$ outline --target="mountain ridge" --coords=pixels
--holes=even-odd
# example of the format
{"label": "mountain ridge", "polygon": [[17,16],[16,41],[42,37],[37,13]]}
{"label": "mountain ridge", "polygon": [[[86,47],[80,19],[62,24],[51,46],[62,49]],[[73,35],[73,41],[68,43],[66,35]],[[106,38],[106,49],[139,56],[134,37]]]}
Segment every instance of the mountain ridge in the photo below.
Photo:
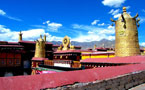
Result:
{"label": "mountain ridge", "polygon": [[[111,40],[103,39],[99,41],[83,42],[71,41],[71,44],[75,46],[79,46],[83,48],[81,49],[85,49],[92,48],[93,50],[95,44],[97,47],[104,47],[105,46],[107,48],[112,48],[113,47],[114,49],[115,41],[116,40]],[[53,43],[55,45],[60,45],[63,43],[60,41],[51,41],[51,43]]]}

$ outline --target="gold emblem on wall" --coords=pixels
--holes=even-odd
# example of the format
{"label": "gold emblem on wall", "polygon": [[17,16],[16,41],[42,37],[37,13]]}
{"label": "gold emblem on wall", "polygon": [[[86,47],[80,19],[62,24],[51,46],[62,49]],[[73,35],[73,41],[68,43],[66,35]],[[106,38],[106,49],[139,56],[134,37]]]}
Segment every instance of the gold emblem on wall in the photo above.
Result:
{"label": "gold emblem on wall", "polygon": [[119,30],[121,31],[118,31],[119,36],[124,36],[125,35],[125,31],[123,30]]}

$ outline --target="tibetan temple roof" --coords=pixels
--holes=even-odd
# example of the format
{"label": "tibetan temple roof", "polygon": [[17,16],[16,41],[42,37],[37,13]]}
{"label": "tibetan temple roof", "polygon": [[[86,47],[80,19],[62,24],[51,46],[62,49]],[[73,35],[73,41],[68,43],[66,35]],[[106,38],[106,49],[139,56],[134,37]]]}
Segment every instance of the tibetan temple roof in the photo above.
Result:
{"label": "tibetan temple roof", "polygon": [[89,58],[81,61],[81,63],[145,63],[145,57],[143,56],[131,56],[129,57],[121,57],[107,58]]}
{"label": "tibetan temple roof", "polygon": [[92,54],[96,55],[99,54],[97,55],[102,54],[114,54],[114,51],[107,52],[97,51],[92,51],[91,53],[87,52],[89,53],[82,53],[82,55],[87,55],[89,54],[94,55]]}
{"label": "tibetan temple roof", "polygon": [[19,47],[23,48],[25,46],[19,45],[0,45],[0,47]]}
{"label": "tibetan temple roof", "polygon": [[39,61],[48,60],[48,58],[43,58],[33,57],[32,60]]}
{"label": "tibetan temple roof", "polygon": [[80,53],[82,51],[80,50],[63,50],[54,52],[55,53]]}
{"label": "tibetan temple roof", "polygon": [[[37,42],[33,41],[19,41],[19,43],[24,43],[35,44]],[[47,44],[51,44],[53,43],[47,42],[45,43]]]}
{"label": "tibetan temple roof", "polygon": [[8,44],[14,45],[18,45],[20,43],[16,42],[8,42]]}

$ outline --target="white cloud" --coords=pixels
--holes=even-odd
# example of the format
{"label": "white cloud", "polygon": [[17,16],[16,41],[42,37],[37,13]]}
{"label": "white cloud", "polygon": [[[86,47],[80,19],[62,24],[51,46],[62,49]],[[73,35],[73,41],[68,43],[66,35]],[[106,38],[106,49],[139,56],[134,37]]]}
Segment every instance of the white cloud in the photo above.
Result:
{"label": "white cloud", "polygon": [[50,41],[62,41],[63,39],[63,37],[59,37],[50,35],[48,37],[47,35],[47,40]]}
{"label": "white cloud", "polygon": [[88,31],[88,34],[93,34],[95,32],[91,31]]}
{"label": "white cloud", "polygon": [[130,6],[126,6],[126,8],[127,10],[131,8]]}
{"label": "white cloud", "polygon": [[120,14],[120,9],[115,9],[117,10],[111,9],[109,12],[109,14],[113,15],[114,18],[116,18],[120,17],[121,13]]}
{"label": "white cloud", "polygon": [[145,9],[142,9],[142,12],[145,12]]}
{"label": "white cloud", "polygon": [[[58,41],[62,40],[62,37],[53,36],[48,33],[46,33],[44,29],[31,29],[29,30],[21,30],[23,34],[23,40],[33,41],[38,39],[40,36],[41,35],[42,35],[46,34],[47,38],[47,41],[51,41],[55,40]],[[19,32],[17,31],[13,31],[8,28],[7,29],[4,25],[0,25],[0,37],[2,41],[18,41],[18,36]]]}
{"label": "white cloud", "polygon": [[118,14],[120,10],[118,9],[115,10],[113,9],[108,13],[114,15]]}
{"label": "white cloud", "polygon": [[78,36],[74,38],[72,38],[72,41],[86,42],[95,41],[99,41],[103,39],[114,40],[115,38],[115,31],[113,26],[110,26],[101,28],[96,26],[95,28],[95,26],[91,26],[85,25],[74,24],[73,27],[75,29],[79,30],[79,31],[84,30],[88,32],[86,33],[83,31],[81,32],[83,33],[78,33]]}
{"label": "white cloud", "polygon": [[50,22],[49,20],[45,22],[43,22],[43,24],[47,24],[48,27],[47,28],[48,31],[57,32],[60,27],[62,27],[62,24],[53,22]]}
{"label": "white cloud", "polygon": [[81,30],[85,31],[83,30],[87,31],[91,30],[95,30],[97,28],[94,26],[82,25],[76,24],[74,24],[72,25],[73,29],[77,29]]}
{"label": "white cloud", "polygon": [[0,8],[0,15],[6,15],[6,13],[2,10]]}
{"label": "white cloud", "polygon": [[5,26],[4,25],[0,25],[0,34],[3,33],[10,32],[10,29],[5,28]]}
{"label": "white cloud", "polygon": [[100,20],[95,20],[90,24],[92,25],[96,25]]}
{"label": "white cloud", "polygon": [[7,15],[6,12],[4,12],[1,8],[0,10],[0,15],[12,20],[19,21],[23,21],[21,19]]}
{"label": "white cloud", "polygon": [[121,15],[122,14],[117,14],[112,17],[116,18],[119,18]]}
{"label": "white cloud", "polygon": [[145,42],[141,42],[143,43],[140,43],[140,45],[145,47]]}
{"label": "white cloud", "polygon": [[145,21],[145,17],[140,17],[140,23],[144,23]]}
{"label": "white cloud", "polygon": [[[111,9],[109,12],[109,14],[113,15],[114,18],[119,18],[121,15],[121,10],[119,9],[113,10],[115,9]],[[130,7],[131,6],[126,6],[126,9],[129,9]],[[131,12],[126,12],[129,14],[131,14]]]}
{"label": "white cloud", "polygon": [[108,25],[108,29],[115,29],[115,27],[110,25],[109,27]]}
{"label": "white cloud", "polygon": [[111,9],[109,12],[109,14],[112,14],[114,11],[114,9]]}
{"label": "white cloud", "polygon": [[19,21],[23,21],[21,19],[14,17],[6,15],[6,17],[12,20]]}
{"label": "white cloud", "polygon": [[106,24],[104,23],[100,24],[97,25],[99,26],[104,26]]}
{"label": "white cloud", "polygon": [[127,0],[104,0],[102,1],[103,5],[111,7],[119,7]]}

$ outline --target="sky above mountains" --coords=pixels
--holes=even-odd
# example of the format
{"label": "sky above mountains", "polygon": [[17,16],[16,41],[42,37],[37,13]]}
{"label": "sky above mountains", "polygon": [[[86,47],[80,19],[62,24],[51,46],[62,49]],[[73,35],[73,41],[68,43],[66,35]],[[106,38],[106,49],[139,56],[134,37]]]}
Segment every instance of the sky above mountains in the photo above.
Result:
{"label": "sky above mountains", "polygon": [[144,5],[145,1],[141,0],[0,0],[0,40],[3,41],[18,41],[18,35],[19,31],[22,31],[24,40],[35,40],[39,38],[40,34],[44,35],[45,33],[47,36],[47,41],[61,41],[63,37],[67,35],[68,36],[70,37],[72,41],[86,42],[93,41],[98,41],[102,39],[114,40],[115,38],[115,28],[111,26],[112,22],[110,20],[111,17],[116,20],[117,20],[120,15],[121,12],[122,14],[122,7],[125,6],[127,7],[127,12],[131,14],[133,16],[135,16],[137,12],[138,12],[141,19],[140,23],[140,27],[138,28],[139,34],[139,39],[140,45],[141,45],[145,46],[145,13],[145,7]]}

